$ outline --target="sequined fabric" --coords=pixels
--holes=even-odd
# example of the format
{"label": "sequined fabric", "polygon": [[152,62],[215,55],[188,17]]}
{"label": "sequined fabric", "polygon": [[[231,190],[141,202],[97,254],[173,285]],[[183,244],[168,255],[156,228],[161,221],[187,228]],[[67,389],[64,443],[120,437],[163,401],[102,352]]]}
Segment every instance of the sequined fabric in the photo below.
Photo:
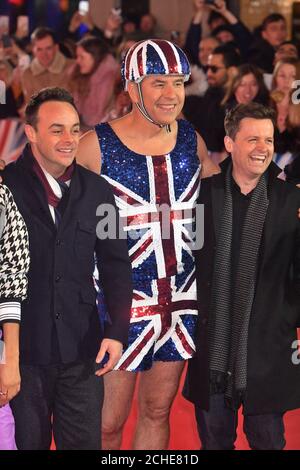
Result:
{"label": "sequined fabric", "polygon": [[[158,156],[149,156],[137,154],[125,146],[106,122],[95,127],[98,136],[102,155],[102,175],[112,184],[117,202],[128,236],[128,247],[133,269],[134,294],[132,307],[128,346],[116,368],[135,371],[149,369],[154,361],[175,361],[191,358],[194,352],[194,335],[197,312],[195,270],[190,241],[193,227],[194,209],[199,190],[199,178],[200,168],[198,159],[196,134],[190,124],[183,120],[179,120],[176,146],[170,154]],[[167,228],[166,219],[162,217],[161,207],[168,208]]]}

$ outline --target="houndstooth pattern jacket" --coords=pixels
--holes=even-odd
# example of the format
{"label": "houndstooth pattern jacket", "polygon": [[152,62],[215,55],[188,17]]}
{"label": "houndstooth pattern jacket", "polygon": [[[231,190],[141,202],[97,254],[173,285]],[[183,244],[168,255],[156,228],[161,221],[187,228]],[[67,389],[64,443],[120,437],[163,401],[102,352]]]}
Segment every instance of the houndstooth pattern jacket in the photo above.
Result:
{"label": "houndstooth pattern jacket", "polygon": [[29,268],[29,245],[27,228],[23,219],[17,208],[10,190],[5,185],[0,185],[0,325],[4,322],[20,322],[21,316],[21,301],[25,299],[27,290],[27,279],[26,274]]}

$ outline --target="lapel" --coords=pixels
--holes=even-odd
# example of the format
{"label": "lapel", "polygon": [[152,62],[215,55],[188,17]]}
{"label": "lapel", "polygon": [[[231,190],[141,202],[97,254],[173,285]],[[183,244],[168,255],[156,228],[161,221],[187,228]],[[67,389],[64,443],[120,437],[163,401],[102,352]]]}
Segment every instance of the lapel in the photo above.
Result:
{"label": "lapel", "polygon": [[16,164],[19,169],[22,181],[25,181],[25,186],[31,189],[28,191],[23,191],[23,198],[26,206],[31,211],[32,215],[40,220],[51,229],[54,233],[56,230],[49,208],[45,192],[43,187],[36,174],[32,170],[32,163],[31,159],[33,158],[30,154],[30,149],[27,145],[23,154],[18,160]]}
{"label": "lapel", "polygon": [[269,168],[268,194],[269,204],[267,212],[266,217],[263,234],[262,243],[262,258],[259,264],[259,272],[262,270],[266,257],[268,249],[271,245],[271,237],[273,236],[276,229],[276,219],[278,219],[278,212],[280,212],[282,205],[282,197],[284,193],[278,191],[276,186],[280,183],[277,180],[277,176],[281,171],[276,164],[272,162]]}
{"label": "lapel", "polygon": [[220,223],[222,219],[222,214],[224,202],[225,194],[225,183],[224,179],[227,168],[230,163],[231,159],[229,156],[227,159],[223,161],[220,165],[221,169],[221,173],[218,174],[212,177],[212,183],[211,190],[213,219],[215,235],[218,241]]}
{"label": "lapel", "polygon": [[75,166],[71,181],[70,186],[67,204],[60,223],[58,229],[58,233],[60,233],[71,223],[71,219],[73,222],[76,217],[77,207],[78,209],[77,202],[83,198],[82,191],[83,190],[80,175],[80,170],[78,166],[75,161]]}

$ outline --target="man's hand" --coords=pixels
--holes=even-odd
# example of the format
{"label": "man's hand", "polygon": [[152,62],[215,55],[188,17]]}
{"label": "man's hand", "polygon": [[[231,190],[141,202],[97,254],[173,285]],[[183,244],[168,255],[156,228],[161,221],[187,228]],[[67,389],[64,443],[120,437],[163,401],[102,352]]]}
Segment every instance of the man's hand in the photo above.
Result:
{"label": "man's hand", "polygon": [[109,356],[109,359],[100,370],[96,371],[94,375],[101,376],[112,370],[119,360],[122,354],[123,346],[121,342],[112,339],[104,338],[101,344],[100,349],[96,358],[96,363],[100,363],[103,359],[106,352]]}
{"label": "man's hand", "polygon": [[11,399],[15,397],[20,390],[21,376],[20,378],[19,364],[18,360],[11,361],[7,359],[6,363],[0,365],[0,406],[6,405]]}

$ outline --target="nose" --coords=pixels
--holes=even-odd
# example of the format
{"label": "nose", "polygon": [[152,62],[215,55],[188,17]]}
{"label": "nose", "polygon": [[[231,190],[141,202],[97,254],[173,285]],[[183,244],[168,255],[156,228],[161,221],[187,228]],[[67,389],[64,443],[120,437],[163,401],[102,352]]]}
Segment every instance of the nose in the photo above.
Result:
{"label": "nose", "polygon": [[172,84],[168,84],[168,85],[164,87],[164,94],[163,92],[164,97],[171,98],[177,97],[176,96],[175,89],[173,85]]}
{"label": "nose", "polygon": [[67,144],[71,145],[74,141],[74,137],[70,131],[65,130],[62,136],[62,141],[66,144]]}
{"label": "nose", "polygon": [[266,142],[263,140],[258,140],[256,146],[256,150],[262,153],[265,153],[268,149]]}

